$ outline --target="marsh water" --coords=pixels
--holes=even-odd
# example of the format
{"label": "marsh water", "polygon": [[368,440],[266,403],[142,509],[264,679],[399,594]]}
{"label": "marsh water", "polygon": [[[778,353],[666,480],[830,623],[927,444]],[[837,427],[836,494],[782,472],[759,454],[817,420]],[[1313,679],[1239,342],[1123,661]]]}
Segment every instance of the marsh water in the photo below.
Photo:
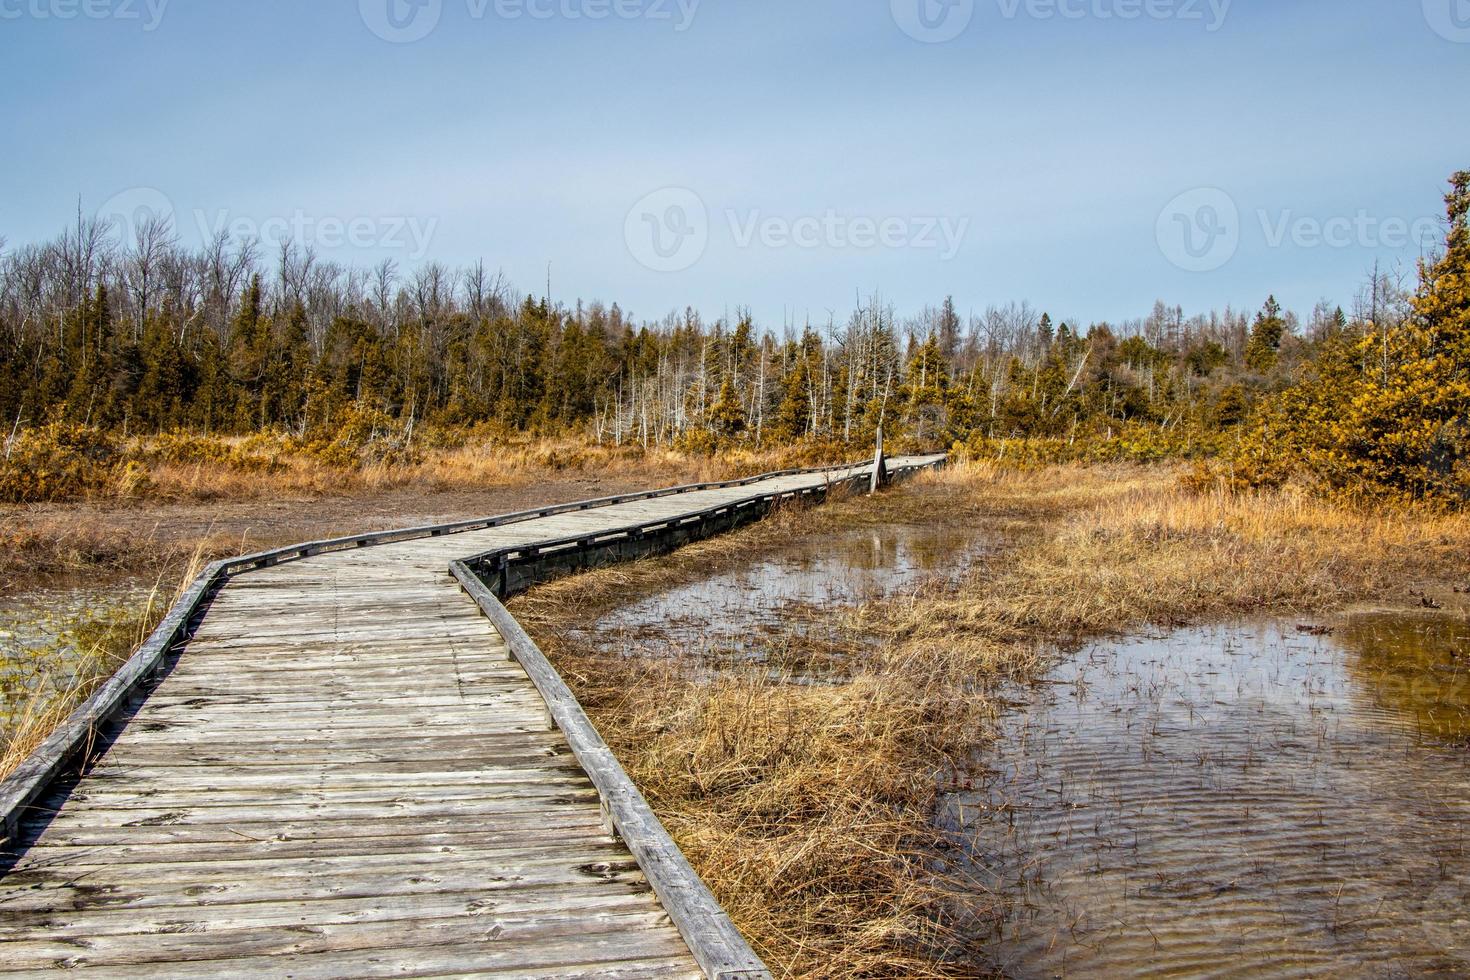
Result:
{"label": "marsh water", "polygon": [[127,623],[148,605],[154,589],[134,579],[100,584],[95,581],[70,587],[64,583],[20,594],[0,597],[0,736],[9,731],[24,711],[43,711],[50,696],[66,691],[85,657],[96,656],[99,634],[115,624]]}
{"label": "marsh water", "polygon": [[[1035,686],[1009,690],[996,743],[978,748],[967,777],[972,789],[943,797],[939,818],[961,846],[978,907],[999,904],[1005,911],[988,943],[997,969],[1013,977],[1211,976],[1468,976],[1470,967],[1470,622],[1433,612],[1366,611],[1325,621],[1266,620],[1138,635],[1055,652],[1055,667]],[[820,671],[783,660],[783,649],[821,647],[822,611],[959,576],[991,543],[971,534],[928,527],[862,529],[792,546],[772,558],[661,592],[604,617],[588,635],[611,653],[702,657],[715,671],[732,660],[767,664],[798,681],[820,680]]]}
{"label": "marsh water", "polygon": [[[821,612],[913,590],[926,581],[957,578],[993,546],[993,540],[971,529],[896,524],[846,530],[816,541],[802,540],[776,551],[762,560],[669,589],[610,612],[579,636],[586,642],[610,653],[660,657],[695,657],[714,668],[732,662],[758,662],[802,680],[817,680],[824,668],[805,657],[827,641],[842,642],[830,634],[832,627]],[[805,659],[794,663],[786,654],[801,650]]]}
{"label": "marsh water", "polygon": [[1470,678],[1470,623],[1447,615],[1376,612],[1343,617],[1330,636],[1301,632],[1294,621],[1244,623],[1096,643],[1063,660],[1037,689],[1018,693],[994,747],[977,760],[974,791],[948,797],[942,817],[962,840],[984,885],[1006,899],[1007,913],[992,942],[997,966],[1010,976],[1470,976]]}

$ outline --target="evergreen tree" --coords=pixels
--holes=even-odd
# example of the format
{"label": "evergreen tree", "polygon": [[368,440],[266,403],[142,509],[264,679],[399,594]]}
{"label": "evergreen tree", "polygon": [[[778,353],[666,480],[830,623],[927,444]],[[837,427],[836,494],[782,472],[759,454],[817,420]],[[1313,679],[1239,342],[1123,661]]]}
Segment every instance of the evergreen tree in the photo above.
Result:
{"label": "evergreen tree", "polygon": [[946,296],[940,312],[938,328],[938,338],[940,354],[946,364],[952,366],[956,364],[960,353],[961,337],[961,322],[955,308],[952,296]]}
{"label": "evergreen tree", "polygon": [[709,413],[711,429],[718,437],[729,438],[738,435],[747,428],[747,415],[736,392],[733,379],[727,377],[721,386],[719,395]]}
{"label": "evergreen tree", "polygon": [[1470,171],[1455,174],[1447,201],[1449,231],[1444,254],[1434,262],[1421,263],[1421,284],[1413,305],[1413,316],[1401,324],[1368,329],[1360,336],[1343,335],[1329,340],[1305,377],[1274,400],[1236,462],[1248,479],[1274,483],[1301,473],[1333,492],[1353,496],[1397,496],[1459,504],[1470,498],[1470,228]]}
{"label": "evergreen tree", "polygon": [[1282,343],[1286,330],[1286,324],[1281,314],[1281,308],[1272,295],[1255,319],[1245,354],[1246,364],[1252,370],[1262,374],[1269,373],[1277,364]]}

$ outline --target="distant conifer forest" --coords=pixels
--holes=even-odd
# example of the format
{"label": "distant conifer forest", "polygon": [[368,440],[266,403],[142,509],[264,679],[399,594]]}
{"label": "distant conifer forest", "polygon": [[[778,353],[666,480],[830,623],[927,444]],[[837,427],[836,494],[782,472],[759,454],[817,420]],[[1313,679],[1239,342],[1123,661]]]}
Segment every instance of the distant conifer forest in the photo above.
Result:
{"label": "distant conifer forest", "polygon": [[126,241],[104,222],[80,218],[52,241],[4,248],[0,255],[0,413],[5,429],[3,496],[13,501],[66,497],[84,484],[87,459],[115,466],[131,441],[156,437],[220,440],[265,433],[337,450],[345,466],[369,450],[410,453],[423,432],[557,434],[604,444],[715,454],[736,447],[869,445],[881,424],[894,446],[949,448],[1018,462],[1189,457],[1202,461],[1195,479],[1249,486],[1300,480],[1328,494],[1464,503],[1470,484],[1470,171],[1451,178],[1444,247],[1413,271],[1371,273],[1358,295],[1298,315],[1263,294],[1259,308],[1192,314],[1161,301],[1142,319],[1116,323],[1068,321],[1021,302],[961,313],[947,297],[908,315],[873,296],[845,320],[772,328],[743,313],[710,322],[691,309],[655,320],[634,317],[614,303],[565,304],[522,294],[484,265],[350,268],[289,245],[267,263],[256,243],[222,235],[200,250],[184,248],[167,220],[144,221]]}

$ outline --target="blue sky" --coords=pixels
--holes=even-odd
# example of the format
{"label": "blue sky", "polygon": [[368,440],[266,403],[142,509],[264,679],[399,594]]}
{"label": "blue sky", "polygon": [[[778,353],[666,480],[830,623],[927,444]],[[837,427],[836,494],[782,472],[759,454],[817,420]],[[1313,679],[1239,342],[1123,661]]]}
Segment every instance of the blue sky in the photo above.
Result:
{"label": "blue sky", "polygon": [[1451,173],[1470,164],[1470,0],[547,0],[351,0],[0,0],[0,77],[5,148],[0,233],[12,244],[52,237],[77,207],[122,215],[167,205],[188,244],[213,226],[303,237],[325,257],[350,263],[484,260],[527,291],[541,291],[550,261],[556,298],[615,301],[650,319],[689,303],[712,315],[748,304],[765,324],[848,313],[857,294],[878,291],[905,312],[953,294],[962,311],[1022,298],[1061,317],[1095,320],[1143,316],[1158,297],[1187,309],[1259,305],[1269,292],[1304,314],[1321,297],[1347,303],[1373,262],[1413,264]]}

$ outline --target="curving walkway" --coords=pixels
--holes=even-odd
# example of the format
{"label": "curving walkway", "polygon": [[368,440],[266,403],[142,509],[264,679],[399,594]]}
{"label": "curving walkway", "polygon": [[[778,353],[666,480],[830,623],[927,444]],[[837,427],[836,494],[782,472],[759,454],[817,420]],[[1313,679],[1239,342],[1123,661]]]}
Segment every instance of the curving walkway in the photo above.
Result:
{"label": "curving walkway", "polygon": [[[109,976],[310,977],[377,976],[658,977],[707,975],[626,845],[605,828],[603,801],[505,640],[447,570],[453,560],[494,549],[583,535],[706,509],[760,492],[823,485],[828,475],[800,474],[747,485],[616,504],[470,532],[321,554],[229,578],[172,668],[84,778],[58,781],[28,814],[11,871],[0,881],[0,976],[89,967]],[[718,971],[723,976],[765,976],[755,959],[749,971]]]}

